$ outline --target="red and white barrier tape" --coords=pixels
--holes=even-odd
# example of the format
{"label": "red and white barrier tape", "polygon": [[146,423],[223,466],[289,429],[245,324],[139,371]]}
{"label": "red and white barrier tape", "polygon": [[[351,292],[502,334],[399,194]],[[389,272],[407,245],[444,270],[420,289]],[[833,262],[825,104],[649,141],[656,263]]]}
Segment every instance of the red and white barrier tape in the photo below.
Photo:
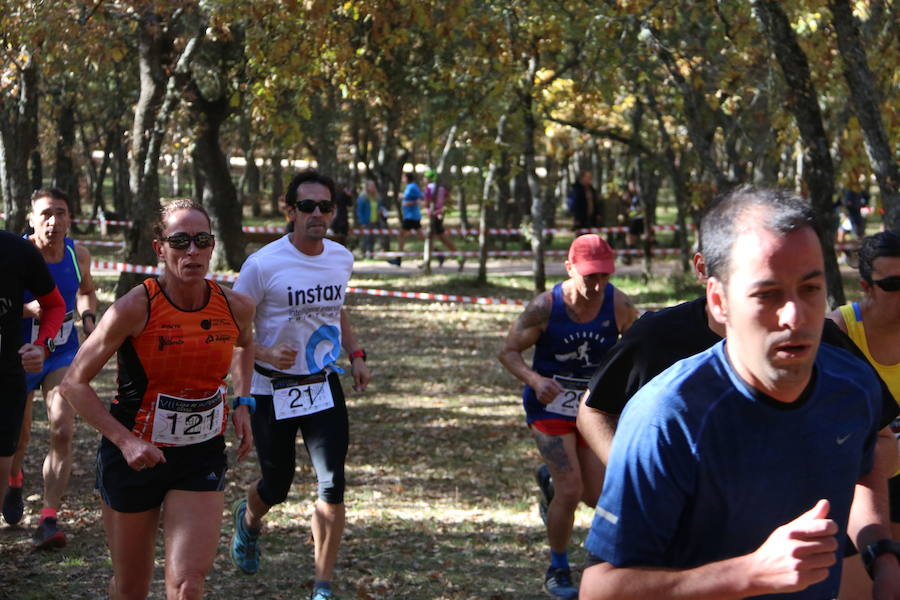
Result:
{"label": "red and white barrier tape", "polygon": [[[525,302],[518,300],[439,294],[419,292],[406,292],[365,288],[348,287],[347,292],[351,293],[387,297],[394,297],[410,299],[429,300],[456,303],[466,303],[482,305],[513,305],[517,306],[524,305]],[[160,271],[159,267],[143,265],[133,265],[119,262],[103,261],[92,261],[92,269],[100,269],[154,275],[158,275]],[[218,281],[233,283],[237,279],[237,275],[217,273],[210,273],[208,278]]]}
{"label": "red and white barrier tape", "polygon": [[[532,252],[528,250],[499,250],[486,252],[488,257],[512,257],[531,256]],[[444,251],[433,251],[431,256],[436,257],[442,256],[446,258],[465,257],[480,257],[480,251],[473,251],[458,251],[454,252]],[[77,243],[87,246],[98,246],[120,248],[125,247],[125,243],[112,241],[84,239],[79,239]],[[404,252],[388,251],[386,252],[375,252],[372,256],[381,257],[400,257],[421,256],[423,252],[410,251]],[[651,248],[651,255],[675,255],[681,253],[679,248]],[[623,255],[643,255],[643,249],[615,249],[616,254]],[[835,250],[852,250],[860,247],[858,242],[835,244]],[[544,255],[549,256],[559,256],[567,254],[567,250],[545,250]]]}
{"label": "red and white barrier tape", "polygon": [[[628,226],[615,226],[611,227],[584,228],[575,230],[568,228],[549,228],[542,230],[546,234],[570,234],[574,232],[581,233],[628,233]],[[349,233],[357,235],[398,235],[400,230],[392,228],[378,228],[374,229],[354,228],[349,230]],[[505,228],[491,228],[487,230],[487,235],[526,235],[532,232],[526,228],[519,229]],[[467,229],[461,228],[445,228],[445,232],[453,235],[470,236],[478,235],[479,230],[474,228]],[[679,229],[676,225],[654,225],[652,231],[675,231]],[[260,232],[265,229],[269,232],[280,232],[284,229],[258,227],[253,230]],[[689,225],[689,229],[694,229],[694,225]],[[245,231],[251,228],[244,227]]]}
{"label": "red and white barrier tape", "polygon": [[428,300],[457,303],[468,303],[482,305],[511,305],[520,306],[526,303],[520,300],[515,300],[481,297],[476,297],[452,295],[417,292],[404,292],[398,291],[363,288],[351,288],[347,288],[349,293],[363,294],[386,297],[394,297],[410,299]]}
{"label": "red and white barrier tape", "polygon": [[[105,220],[106,225],[132,227],[134,222],[130,220]],[[95,219],[73,218],[71,222],[82,224],[100,224],[105,221],[99,219]]]}
{"label": "red and white barrier tape", "polygon": [[125,248],[125,242],[121,242],[100,240],[82,239],[76,240],[80,245],[91,246],[99,246],[110,247]]}
{"label": "red and white barrier tape", "polygon": [[[498,250],[486,252],[488,257],[529,257],[533,255],[532,250]],[[477,251],[432,251],[432,257],[442,256],[446,258],[465,257],[477,257],[481,254]],[[422,257],[424,252],[418,251],[386,251],[384,252],[375,252],[373,256],[382,257]],[[674,248],[651,248],[651,254],[658,255],[671,255],[680,254],[680,249]],[[619,249],[614,251],[618,255],[643,255],[643,249]],[[544,250],[544,256],[567,256],[568,250]]]}
{"label": "red and white barrier tape", "polygon": [[[139,265],[134,265],[125,263],[109,261],[92,261],[91,265],[92,269],[105,270],[111,270],[119,272],[137,273],[141,274],[156,275],[160,275],[160,270],[157,266]],[[216,281],[229,282],[233,283],[237,279],[236,275],[216,273],[209,273],[208,278]]]}
{"label": "red and white barrier tape", "polygon": [[[598,233],[624,233],[628,231],[628,226],[614,226],[606,227],[587,228],[574,230],[570,228],[548,228],[543,231],[547,234]],[[373,229],[353,228],[348,232],[355,235],[398,235],[400,230],[393,228],[383,228]],[[285,225],[277,226],[245,226],[241,228],[244,233],[285,233]],[[487,230],[487,235],[523,235],[531,232],[526,228],[517,229],[511,228],[491,228]],[[453,235],[470,236],[478,235],[479,231],[477,228],[445,228],[446,232]],[[106,225],[130,227],[135,223],[131,220],[105,220]],[[80,224],[100,224],[104,221],[100,219],[73,218],[72,222]],[[676,231],[680,229],[675,225],[656,225],[651,228],[655,231]],[[5,214],[0,211],[0,218],[5,218]],[[689,225],[689,229],[694,229],[694,225]]]}

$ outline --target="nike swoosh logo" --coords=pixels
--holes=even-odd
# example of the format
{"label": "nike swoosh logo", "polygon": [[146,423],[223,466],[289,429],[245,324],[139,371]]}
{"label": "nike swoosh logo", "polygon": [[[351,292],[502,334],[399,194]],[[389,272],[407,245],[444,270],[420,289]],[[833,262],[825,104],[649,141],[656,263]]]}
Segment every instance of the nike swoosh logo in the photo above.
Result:
{"label": "nike swoosh logo", "polygon": [[844,436],[840,436],[836,439],[837,445],[841,445],[849,439],[852,435],[852,433]]}

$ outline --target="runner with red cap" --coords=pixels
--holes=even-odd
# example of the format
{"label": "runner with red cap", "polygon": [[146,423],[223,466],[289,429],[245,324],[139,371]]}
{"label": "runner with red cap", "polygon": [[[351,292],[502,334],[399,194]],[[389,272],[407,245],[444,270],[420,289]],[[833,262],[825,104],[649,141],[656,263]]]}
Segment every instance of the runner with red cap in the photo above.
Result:
{"label": "runner with red cap", "polygon": [[[580,500],[594,507],[602,484],[602,464],[577,432],[576,415],[580,397],[602,357],[635,320],[637,313],[629,297],[608,282],[615,269],[615,255],[608,243],[594,233],[578,237],[572,242],[565,265],[569,278],[535,297],[512,325],[498,357],[506,369],[524,383],[523,402],[527,422],[545,463],[538,469],[537,477],[548,504],[545,517],[552,561],[544,579],[544,589],[555,598],[575,598],[579,594],[572,582],[567,553],[574,521],[574,514]],[[530,368],[521,353],[534,346],[534,359]]]}

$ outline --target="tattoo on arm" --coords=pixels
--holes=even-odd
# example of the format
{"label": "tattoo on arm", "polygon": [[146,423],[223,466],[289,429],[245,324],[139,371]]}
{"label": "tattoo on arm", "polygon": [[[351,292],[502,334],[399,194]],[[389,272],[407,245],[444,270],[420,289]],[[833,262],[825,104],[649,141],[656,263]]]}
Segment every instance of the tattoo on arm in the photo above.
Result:
{"label": "tattoo on arm", "polygon": [[549,320],[550,312],[550,305],[547,294],[545,293],[536,297],[525,309],[521,315],[517,318],[517,331],[523,331],[532,327],[545,325]]}

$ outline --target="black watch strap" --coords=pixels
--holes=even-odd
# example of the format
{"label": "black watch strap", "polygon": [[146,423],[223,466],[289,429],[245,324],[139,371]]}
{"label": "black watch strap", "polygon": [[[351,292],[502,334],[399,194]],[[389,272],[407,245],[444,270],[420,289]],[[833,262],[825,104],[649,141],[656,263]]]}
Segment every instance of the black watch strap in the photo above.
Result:
{"label": "black watch strap", "polygon": [[50,337],[46,337],[40,344],[45,350],[45,357],[49,356],[50,354],[54,352],[56,344],[54,338]]}
{"label": "black watch strap", "polygon": [[882,539],[871,544],[865,548],[861,554],[866,570],[870,577],[874,577],[873,571],[875,560],[880,556],[887,553],[893,553],[900,561],[900,542],[889,539]]}

